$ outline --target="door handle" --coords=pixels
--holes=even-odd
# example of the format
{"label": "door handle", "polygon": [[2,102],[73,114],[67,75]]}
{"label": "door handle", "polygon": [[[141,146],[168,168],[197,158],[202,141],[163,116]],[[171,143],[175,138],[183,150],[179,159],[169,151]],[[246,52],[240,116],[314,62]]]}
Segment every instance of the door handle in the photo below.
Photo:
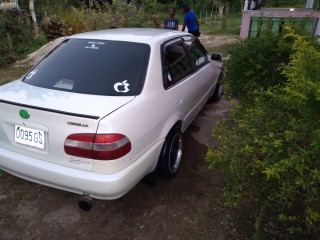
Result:
{"label": "door handle", "polygon": [[176,100],[176,105],[178,105],[182,103],[182,99],[181,99],[177,101]]}

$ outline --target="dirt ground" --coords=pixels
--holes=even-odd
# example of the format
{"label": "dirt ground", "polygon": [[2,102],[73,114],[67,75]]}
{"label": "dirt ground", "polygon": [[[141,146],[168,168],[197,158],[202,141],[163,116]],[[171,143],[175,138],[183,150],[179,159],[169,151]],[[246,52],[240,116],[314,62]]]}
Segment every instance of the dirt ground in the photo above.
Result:
{"label": "dirt ground", "polygon": [[[204,109],[184,134],[184,143],[183,162],[175,178],[168,181],[159,179],[155,187],[140,183],[126,195],[120,199],[111,201],[94,200],[94,206],[90,212],[84,212],[78,208],[77,203],[81,196],[28,182],[7,174],[0,178],[0,240],[37,239],[236,239],[247,234],[248,228],[238,230],[233,218],[233,212],[223,205],[221,187],[223,176],[219,173],[208,170],[208,166],[204,159],[208,145],[213,143],[210,133],[217,120],[227,116],[230,102],[223,100],[218,103],[208,103]],[[250,224],[250,219],[246,219],[247,223]]]}
{"label": "dirt ground", "polygon": [[227,117],[231,104],[225,98],[217,103],[209,102],[184,134],[183,162],[175,178],[168,181],[159,179],[156,186],[151,187],[141,182],[126,195],[120,199],[111,201],[94,200],[94,206],[90,212],[85,212],[79,209],[77,205],[80,196],[78,195],[36,184],[5,174],[0,177],[0,240],[55,239],[143,239],[215,239],[219,240],[230,239],[246,239],[252,235],[254,218],[250,213],[250,207],[237,211],[230,209],[223,204],[222,186],[223,174],[208,169],[208,165],[205,161],[207,146],[215,143],[211,136],[211,131],[215,126],[218,120]]}

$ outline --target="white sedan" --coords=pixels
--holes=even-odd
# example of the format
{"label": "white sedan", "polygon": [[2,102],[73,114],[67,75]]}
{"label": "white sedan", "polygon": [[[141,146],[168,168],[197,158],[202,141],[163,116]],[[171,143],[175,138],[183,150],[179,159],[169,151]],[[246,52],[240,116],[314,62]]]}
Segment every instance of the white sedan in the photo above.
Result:
{"label": "white sedan", "polygon": [[89,210],[91,197],[101,199],[114,199],[123,196],[147,175],[158,173],[164,178],[170,178],[177,172],[182,158],[182,134],[211,97],[218,101],[221,96],[222,88],[218,81],[222,75],[220,54],[209,55],[199,41],[188,33],[158,29],[113,29],[77,34],[68,38],[46,56],[22,78],[0,87],[0,168],[14,175],[41,184],[84,195],[85,199],[82,206],[85,210]]}

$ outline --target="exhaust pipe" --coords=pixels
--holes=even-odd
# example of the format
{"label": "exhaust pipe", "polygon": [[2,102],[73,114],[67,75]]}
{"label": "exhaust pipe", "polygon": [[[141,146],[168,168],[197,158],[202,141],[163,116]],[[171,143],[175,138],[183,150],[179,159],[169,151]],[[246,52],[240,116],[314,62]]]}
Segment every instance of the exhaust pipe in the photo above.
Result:
{"label": "exhaust pipe", "polygon": [[93,201],[91,197],[88,195],[83,195],[82,197],[81,195],[80,201],[78,203],[79,208],[84,211],[90,211],[93,205]]}

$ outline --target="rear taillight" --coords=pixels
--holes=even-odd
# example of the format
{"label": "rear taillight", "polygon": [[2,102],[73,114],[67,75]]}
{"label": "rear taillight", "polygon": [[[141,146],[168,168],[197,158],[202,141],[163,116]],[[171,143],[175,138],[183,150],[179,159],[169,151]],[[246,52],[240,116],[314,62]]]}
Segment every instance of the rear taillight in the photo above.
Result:
{"label": "rear taillight", "polygon": [[65,152],[69,155],[87,158],[102,160],[112,160],[117,159],[125,155],[131,151],[131,143],[129,139],[125,136],[121,134],[73,134],[68,136],[65,142],[64,146]]}

